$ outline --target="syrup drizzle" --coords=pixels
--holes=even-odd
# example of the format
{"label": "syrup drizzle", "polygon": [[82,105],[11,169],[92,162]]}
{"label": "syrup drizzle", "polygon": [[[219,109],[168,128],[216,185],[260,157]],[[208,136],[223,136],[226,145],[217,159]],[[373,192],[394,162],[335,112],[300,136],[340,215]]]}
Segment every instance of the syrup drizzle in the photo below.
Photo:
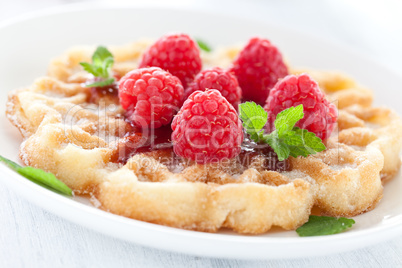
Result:
{"label": "syrup drizzle", "polygon": [[[99,103],[101,99],[107,103],[117,103],[119,102],[118,95],[118,86],[116,82],[115,82],[110,85],[105,86],[101,87],[93,87],[89,88],[88,102],[96,104],[100,104]],[[90,84],[99,81],[99,79],[95,78],[94,79],[88,80],[86,84]]]}
{"label": "syrup drizzle", "polygon": [[247,138],[245,138],[242,144],[241,151],[239,158],[243,166],[248,167],[251,163],[252,158],[260,155],[264,157],[265,159],[264,163],[262,163],[264,170],[279,171],[278,172],[290,170],[290,164],[288,160],[280,161],[279,160],[277,155],[269,145],[265,144],[259,144],[254,142]]}
{"label": "syrup drizzle", "polygon": [[[149,153],[156,152],[164,157],[171,159],[173,163],[181,161],[173,158],[178,158],[173,151],[173,145],[171,141],[171,137],[172,131],[170,126],[167,126],[151,130],[146,129],[144,130],[131,125],[130,129],[127,133],[124,138],[119,141],[118,145],[111,158],[112,162],[124,164],[133,156],[140,153],[148,154]],[[281,171],[286,171],[290,169],[289,161],[279,161],[275,152],[266,144],[257,144],[247,139],[245,139],[242,145],[240,153],[236,160],[237,161],[246,168],[251,164],[253,158],[259,155],[263,156],[265,160],[262,167],[264,170]]]}
{"label": "syrup drizzle", "polygon": [[126,134],[125,137],[120,140],[115,151],[111,157],[111,161],[113,162],[125,164],[133,155],[141,153],[147,153],[159,150],[170,150],[173,152],[173,145],[171,141],[171,135],[172,131],[170,126],[166,126],[156,129],[142,129],[137,127],[130,124],[129,130]]}
{"label": "syrup drizzle", "polygon": [[[170,125],[155,129],[143,129],[135,126],[129,122],[126,117],[127,127],[127,132],[124,137],[120,140],[114,152],[111,157],[112,162],[117,163],[126,164],[129,159],[136,154],[144,153],[147,154],[154,152],[158,154],[171,159],[171,162],[181,162],[179,158],[173,151],[173,145],[171,141],[171,137],[172,131]],[[242,144],[240,153],[236,160],[246,168],[250,165],[253,158],[259,155],[263,156],[265,160],[263,164],[263,169],[277,171],[286,171],[290,169],[290,165],[287,160],[279,161],[276,153],[266,144],[258,144],[246,138],[245,138]],[[117,82],[110,85],[102,87],[92,87],[89,94],[88,101],[92,103],[99,104],[100,100],[112,103],[119,103]],[[91,83],[99,81],[96,77],[86,83]]]}

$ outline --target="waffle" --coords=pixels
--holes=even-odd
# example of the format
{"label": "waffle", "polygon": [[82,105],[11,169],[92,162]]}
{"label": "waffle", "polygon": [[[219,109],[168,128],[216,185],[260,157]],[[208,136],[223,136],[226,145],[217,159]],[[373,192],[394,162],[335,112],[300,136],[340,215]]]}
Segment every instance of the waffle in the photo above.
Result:
{"label": "waffle", "polygon": [[[125,121],[116,96],[112,94],[96,94],[82,84],[89,78],[77,63],[90,60],[95,47],[76,47],[51,62],[47,76],[38,79],[29,87],[13,91],[9,95],[6,113],[9,119],[20,131],[24,139],[20,149],[20,157],[25,164],[50,171],[74,190],[75,194],[89,194],[94,204],[104,210],[135,219],[185,229],[213,232],[225,227],[241,233],[255,234],[267,232],[274,225],[287,230],[295,229],[307,221],[313,207],[318,207],[322,214],[336,216],[354,216],[373,209],[382,198],[384,182],[394,177],[400,166],[399,154],[402,143],[402,124],[400,118],[390,109],[383,107],[372,107],[373,96],[370,90],[364,88],[343,74],[333,72],[302,70],[292,70],[292,73],[308,72],[318,83],[329,99],[337,104],[339,111],[338,127],[326,142],[327,150],[307,157],[290,158],[282,163],[284,168],[269,170],[265,164],[272,159],[264,154],[242,154],[237,158],[225,163],[201,165],[179,159],[170,147],[134,154],[124,161],[119,161],[120,147],[127,138],[127,132],[132,131],[132,126]],[[114,72],[120,76],[137,67],[137,61],[150,43],[144,40],[120,47],[109,47],[115,58]],[[204,67],[215,66],[227,67],[238,53],[238,48],[233,47],[202,54]],[[240,160],[246,156],[248,160],[246,164]]]}

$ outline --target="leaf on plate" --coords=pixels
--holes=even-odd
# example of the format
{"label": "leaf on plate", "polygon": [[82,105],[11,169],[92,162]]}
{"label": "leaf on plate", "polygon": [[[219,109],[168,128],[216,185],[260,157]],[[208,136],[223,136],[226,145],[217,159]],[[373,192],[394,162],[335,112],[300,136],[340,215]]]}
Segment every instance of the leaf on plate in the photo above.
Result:
{"label": "leaf on plate", "polygon": [[341,232],[347,229],[352,227],[355,222],[355,220],[342,217],[338,218],[325,216],[317,216],[311,215],[307,223],[300,227],[296,231],[299,236],[318,236],[336,234]]}
{"label": "leaf on plate", "polygon": [[41,169],[35,168],[28,166],[23,167],[12,161],[4,157],[0,156],[0,162],[4,163],[9,167],[31,181],[46,188],[68,196],[72,196],[72,190],[66,185],[61,181],[56,178],[54,174],[45,171]]}
{"label": "leaf on plate", "polygon": [[208,52],[212,51],[211,47],[205,42],[204,41],[200,39],[196,39],[196,41],[200,49],[205,51]]}

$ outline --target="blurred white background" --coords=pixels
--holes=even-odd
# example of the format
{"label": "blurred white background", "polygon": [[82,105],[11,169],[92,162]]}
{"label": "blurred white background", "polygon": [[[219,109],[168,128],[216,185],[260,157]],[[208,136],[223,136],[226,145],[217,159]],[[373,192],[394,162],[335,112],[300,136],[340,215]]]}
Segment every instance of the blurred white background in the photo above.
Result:
{"label": "blurred white background", "polygon": [[240,0],[236,1],[230,0],[206,0],[202,1],[192,0],[171,0],[167,1],[161,0],[136,1],[120,0],[0,0],[0,22],[33,11],[65,4],[83,2],[98,2],[147,5],[162,6],[196,7],[202,10],[209,10],[247,17],[252,17],[307,32],[350,47],[369,57],[373,58],[392,69],[402,74],[402,0],[324,0],[320,1],[314,0],[299,1],[295,0]]}

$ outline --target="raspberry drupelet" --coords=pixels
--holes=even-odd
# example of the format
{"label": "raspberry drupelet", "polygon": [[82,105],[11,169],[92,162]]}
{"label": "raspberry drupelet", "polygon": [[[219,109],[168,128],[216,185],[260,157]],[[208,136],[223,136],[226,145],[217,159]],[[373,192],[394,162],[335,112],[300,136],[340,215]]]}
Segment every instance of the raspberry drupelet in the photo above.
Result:
{"label": "raspberry drupelet", "polygon": [[192,93],[198,90],[203,91],[207,89],[215,89],[221,92],[222,96],[226,98],[237,111],[241,98],[241,90],[238,84],[237,78],[230,72],[223,69],[219,67],[213,67],[215,68],[207,69],[202,71],[196,76],[194,80],[185,91],[184,96],[185,94],[184,100]]}
{"label": "raspberry drupelet", "polygon": [[243,100],[248,101],[253,101],[260,105],[264,104],[269,94],[270,90],[280,78],[288,75],[288,69],[278,48],[265,39],[255,37],[250,39],[248,43],[239,54],[233,63],[230,69],[237,77],[243,96]]}
{"label": "raspberry drupelet", "polygon": [[159,39],[152,45],[148,49],[143,55],[140,63],[139,68],[154,66],[159,67],[169,72],[173,75],[179,78],[182,83],[184,88],[186,88],[188,84],[192,82],[196,74],[200,72],[202,67],[202,63],[199,49],[195,41],[186,34],[173,34],[164,36]]}
{"label": "raspberry drupelet", "polygon": [[301,128],[307,130],[316,134],[316,136],[324,140],[330,136],[336,124],[337,118],[337,109],[335,105],[327,100],[324,94],[319,88],[318,84],[307,74],[302,74],[298,76],[290,75],[279,81],[271,91],[264,108],[268,113],[268,128],[272,128],[277,114],[290,107],[294,107],[303,104],[304,112],[304,117],[295,125]]}
{"label": "raspberry drupelet", "polygon": [[243,138],[242,124],[234,108],[221,94],[218,90],[208,90],[204,92],[198,91],[191,94],[173,120],[172,125],[172,140],[175,153],[184,158],[190,159],[198,163],[204,163],[217,162],[223,159],[229,159],[237,156],[241,150],[241,145]]}
{"label": "raspberry drupelet", "polygon": [[158,128],[165,125],[168,125],[179,108],[183,98],[184,90],[180,80],[176,77],[158,67],[150,67],[146,68],[136,69],[126,74],[119,82],[119,95],[120,103],[127,113],[127,118],[138,127],[145,128]]}

